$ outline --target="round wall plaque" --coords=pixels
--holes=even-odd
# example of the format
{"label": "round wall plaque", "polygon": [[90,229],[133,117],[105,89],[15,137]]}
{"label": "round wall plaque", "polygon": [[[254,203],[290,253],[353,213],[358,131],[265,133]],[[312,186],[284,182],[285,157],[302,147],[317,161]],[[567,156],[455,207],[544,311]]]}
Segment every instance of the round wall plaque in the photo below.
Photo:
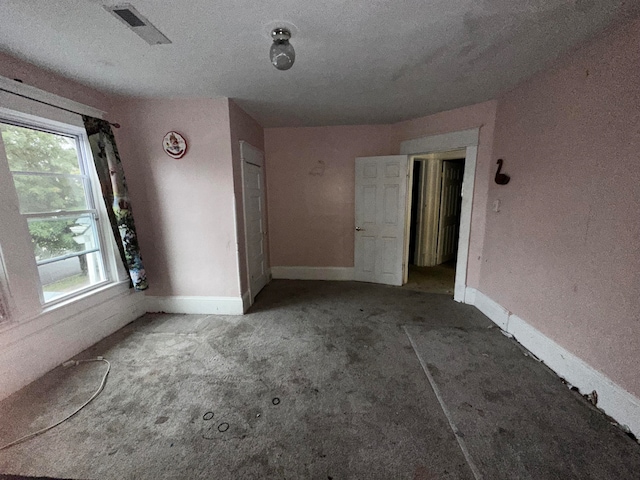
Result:
{"label": "round wall plaque", "polygon": [[186,141],[183,136],[178,133],[174,131],[169,131],[165,136],[163,140],[163,149],[171,158],[178,159],[182,158],[186,153],[187,149],[187,145]]}

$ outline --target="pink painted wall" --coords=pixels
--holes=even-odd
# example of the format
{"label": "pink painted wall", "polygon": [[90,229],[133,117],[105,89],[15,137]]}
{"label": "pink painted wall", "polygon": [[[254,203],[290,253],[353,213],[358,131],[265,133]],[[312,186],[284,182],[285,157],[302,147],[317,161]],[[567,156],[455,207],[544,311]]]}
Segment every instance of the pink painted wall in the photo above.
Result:
{"label": "pink painted wall", "polygon": [[465,130],[480,127],[473,201],[467,277],[467,285],[471,287],[477,287],[479,280],[482,257],[488,190],[491,176],[492,156],[492,148],[496,110],[496,101],[490,101],[439,113],[393,125],[396,144],[396,152],[400,151],[400,143],[405,140]]}
{"label": "pink painted wall", "polygon": [[[117,330],[144,313],[144,296],[131,290],[112,297],[122,286],[49,309],[43,309],[37,296],[39,282],[29,285],[24,281],[28,276],[34,279],[27,270],[9,278],[11,285],[11,298],[18,303],[11,313],[13,321],[4,325],[0,334],[0,398],[4,398]],[[95,90],[0,53],[0,75],[11,79],[20,78],[23,83],[102,110],[108,110],[111,102],[110,97]],[[6,265],[10,266],[23,253],[18,245],[3,242]],[[43,114],[64,122],[73,122],[73,117],[63,111],[43,106]],[[4,203],[3,207],[17,210],[17,197],[14,206]],[[50,116],[46,111],[57,112]],[[3,191],[3,201],[7,192]],[[6,228],[6,224],[2,222],[2,228]]]}
{"label": "pink painted wall", "polygon": [[512,176],[508,186],[490,185],[489,204],[498,198],[503,204],[498,214],[488,209],[480,290],[634,394],[640,395],[640,228],[640,20],[605,34],[499,99],[493,157],[505,159],[505,172]]}
{"label": "pink painted wall", "polygon": [[[243,210],[243,201],[240,141],[244,141],[264,152],[264,132],[262,127],[233,101],[229,99],[229,109],[231,144],[233,166],[234,188],[237,228],[239,269],[241,285],[241,290],[244,294],[248,289],[248,284],[246,264],[245,236]],[[267,243],[266,250],[268,256],[269,249]]]}
{"label": "pink painted wall", "polygon": [[[123,125],[116,135],[128,182],[143,258],[150,282],[149,295],[162,296],[176,295],[195,296],[240,296],[234,211],[234,194],[231,137],[229,123],[229,103],[227,99],[152,99],[144,100],[122,99],[115,103],[111,116]],[[188,143],[188,153],[179,161],[166,156],[162,148],[162,138],[170,130],[175,130],[184,135]]]}
{"label": "pink painted wall", "polygon": [[352,267],[354,255],[354,158],[362,156],[386,155],[395,153],[390,126],[350,126],[265,129],[266,172],[269,215],[270,257],[273,266],[307,266]]}
{"label": "pink painted wall", "polygon": [[0,76],[12,79],[21,79],[24,84],[30,85],[55,94],[104,111],[108,111],[112,100],[111,96],[59,75],[13,57],[5,53],[0,52]]}
{"label": "pink painted wall", "polygon": [[496,102],[491,101],[392,125],[289,128],[264,129],[267,161],[269,217],[272,264],[276,266],[323,266],[352,267],[354,263],[354,166],[356,157],[399,154],[401,141],[433,135],[481,127],[472,221],[472,231],[468,285],[477,286],[480,270],[486,201],[490,173],[491,153]]}

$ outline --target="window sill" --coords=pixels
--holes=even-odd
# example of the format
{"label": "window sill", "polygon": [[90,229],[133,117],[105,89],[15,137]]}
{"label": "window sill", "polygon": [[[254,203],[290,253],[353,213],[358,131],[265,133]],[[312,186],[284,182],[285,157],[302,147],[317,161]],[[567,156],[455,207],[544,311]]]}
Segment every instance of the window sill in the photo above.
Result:
{"label": "window sill", "polygon": [[60,323],[71,317],[79,314],[88,309],[99,305],[119,296],[135,293],[129,289],[129,279],[125,281],[112,282],[56,304],[44,307],[40,313],[22,318],[10,319],[0,324],[0,348],[4,348],[27,336]]}
{"label": "window sill", "polygon": [[42,305],[42,314],[46,314],[73,304],[73,303],[78,302],[110,290],[125,285],[128,291],[129,280],[124,281],[118,281],[112,282],[106,281],[83,290],[79,293],[64,297],[59,299],[55,299]]}

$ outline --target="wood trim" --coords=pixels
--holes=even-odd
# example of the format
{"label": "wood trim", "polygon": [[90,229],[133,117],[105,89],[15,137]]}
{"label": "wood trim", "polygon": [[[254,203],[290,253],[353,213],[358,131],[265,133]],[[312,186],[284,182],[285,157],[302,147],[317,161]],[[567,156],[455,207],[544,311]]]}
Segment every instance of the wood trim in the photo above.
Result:
{"label": "wood trim", "polygon": [[479,145],[479,128],[465,130],[429,136],[403,141],[401,144],[400,153],[409,155],[420,154],[452,150]]}
{"label": "wood trim", "polygon": [[[245,266],[247,278],[247,284],[249,299],[248,306],[245,311],[254,303],[254,299],[258,292],[253,292],[251,285],[251,275],[249,257],[249,248],[247,230],[247,219],[245,181],[245,163],[249,163],[262,168],[262,192],[264,196],[265,203],[264,207],[266,208],[266,198],[265,169],[265,153],[245,141],[240,140],[241,174],[241,181],[244,237],[245,261]],[[256,159],[248,159],[247,153],[252,150],[260,155]],[[267,227],[267,218],[263,209],[263,220],[265,231]],[[265,264],[268,271],[267,258],[267,254],[265,250],[264,256]],[[267,284],[269,280],[268,272],[267,274]],[[266,238],[264,241],[266,246],[267,241]],[[239,254],[238,256],[238,268],[239,266]]]}
{"label": "wood trim", "polygon": [[220,297],[198,296],[146,296],[146,312],[151,313],[162,312],[167,313],[200,314],[241,315],[244,313],[244,304],[243,297]]}
{"label": "wood trim", "polygon": [[274,266],[270,268],[274,279],[309,280],[326,280],[349,281],[354,280],[354,267],[317,267],[295,266]]}
{"label": "wood trim", "polygon": [[[251,275],[248,254],[247,221],[245,179],[245,163],[244,156],[245,142],[240,140],[240,162],[241,176],[240,180],[241,184],[242,200],[242,217],[244,233],[244,241],[245,263],[244,267],[246,274],[248,300],[249,298],[247,309],[253,304],[254,298],[251,287]],[[240,292],[242,289],[240,274],[240,253],[237,251],[238,281]],[[234,205],[234,216],[237,222],[237,216]]]}
{"label": "wood trim", "polygon": [[70,110],[79,115],[85,115],[103,119],[106,114],[106,112],[54,94],[37,88],[30,85],[24,84],[8,78],[0,76],[0,89],[6,90],[17,95],[40,102],[44,102],[63,109]]}
{"label": "wood trim", "polygon": [[471,222],[473,203],[475,178],[477,163],[478,146],[472,146],[466,148],[465,166],[462,189],[462,202],[460,224],[458,247],[455,282],[454,293],[454,300],[460,302],[464,301],[467,277],[468,262],[471,231]]}
{"label": "wood trim", "polygon": [[462,190],[462,206],[458,247],[458,258],[456,268],[454,295],[454,301],[463,302],[465,298],[471,223],[471,219],[477,159],[477,154],[480,128],[471,129],[408,140],[401,143],[400,154],[418,155],[455,150],[466,148],[465,159],[465,167]]}

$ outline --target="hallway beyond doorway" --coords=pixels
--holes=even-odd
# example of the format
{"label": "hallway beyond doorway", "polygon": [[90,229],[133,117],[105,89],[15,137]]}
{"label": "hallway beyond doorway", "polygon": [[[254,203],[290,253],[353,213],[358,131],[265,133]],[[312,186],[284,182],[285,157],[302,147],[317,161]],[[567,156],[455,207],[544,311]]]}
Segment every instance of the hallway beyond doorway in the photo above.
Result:
{"label": "hallway beyond doorway", "polygon": [[442,264],[431,267],[421,267],[414,265],[409,265],[409,271],[408,282],[403,287],[405,289],[430,293],[453,295],[455,280],[455,270],[456,260],[454,259]]}

